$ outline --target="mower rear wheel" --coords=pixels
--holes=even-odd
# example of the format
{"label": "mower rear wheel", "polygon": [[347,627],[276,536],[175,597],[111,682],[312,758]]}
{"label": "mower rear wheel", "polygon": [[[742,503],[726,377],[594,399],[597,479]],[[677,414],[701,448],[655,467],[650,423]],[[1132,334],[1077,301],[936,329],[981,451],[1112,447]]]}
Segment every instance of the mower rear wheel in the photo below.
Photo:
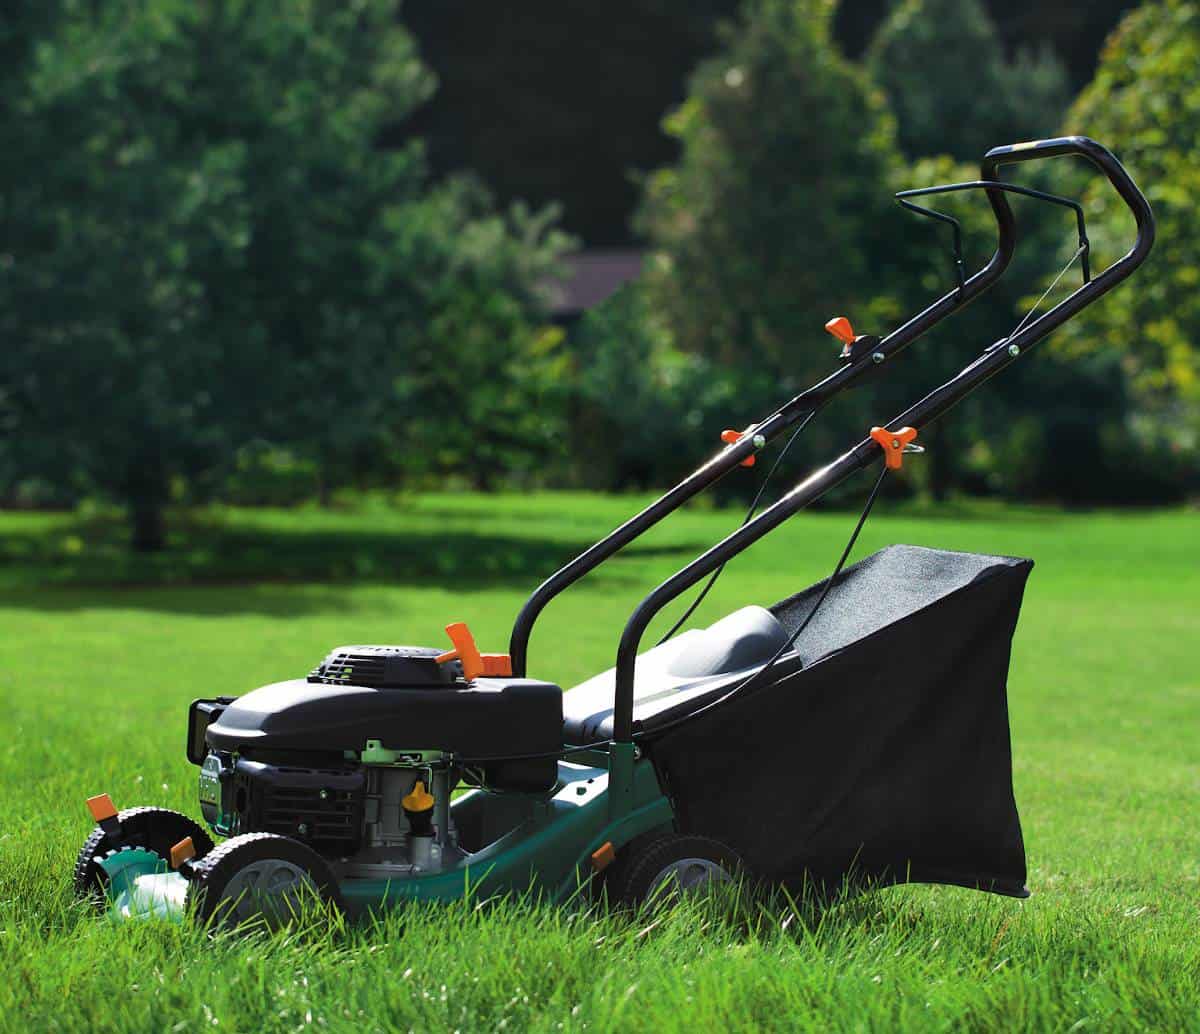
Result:
{"label": "mower rear wheel", "polygon": [[632,908],[667,904],[739,878],[744,870],[743,861],[733,849],[715,839],[687,834],[669,833],[632,841],[621,850],[607,875],[606,888],[610,904]]}
{"label": "mower rear wheel", "polygon": [[313,906],[343,908],[337,882],[327,862],[307,845],[288,837],[269,833],[248,833],[229,839],[191,866],[186,901],[200,921],[233,927],[260,922],[272,929],[287,925]]}
{"label": "mower rear wheel", "polygon": [[96,826],[86,839],[78,855],[74,870],[73,885],[76,896],[102,905],[108,878],[98,863],[113,852],[125,848],[143,848],[154,852],[168,862],[171,848],[186,837],[191,837],[198,858],[213,850],[213,842],[207,831],[191,818],[173,810],[156,807],[136,807],[120,811],[116,819],[120,825],[120,840],[110,837],[100,826]]}

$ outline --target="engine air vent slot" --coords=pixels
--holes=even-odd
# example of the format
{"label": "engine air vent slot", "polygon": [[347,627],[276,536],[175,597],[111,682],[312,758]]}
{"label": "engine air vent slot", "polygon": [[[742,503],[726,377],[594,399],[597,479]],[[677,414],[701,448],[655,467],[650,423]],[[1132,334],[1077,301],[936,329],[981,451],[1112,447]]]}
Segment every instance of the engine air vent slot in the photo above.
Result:
{"label": "engine air vent slot", "polygon": [[437,659],[440,652],[434,648],[403,646],[342,646],[332,650],[320,664],[308,676],[308,682],[335,685],[351,685],[375,688],[400,688],[427,687],[452,683],[459,669],[456,663],[438,664]]}

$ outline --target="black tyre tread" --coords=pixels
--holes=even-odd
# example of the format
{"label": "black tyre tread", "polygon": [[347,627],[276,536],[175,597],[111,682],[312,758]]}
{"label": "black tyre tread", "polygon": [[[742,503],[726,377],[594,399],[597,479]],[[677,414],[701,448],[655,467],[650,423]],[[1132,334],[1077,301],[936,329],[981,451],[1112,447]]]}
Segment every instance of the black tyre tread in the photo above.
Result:
{"label": "black tyre tread", "polygon": [[[117,816],[125,842],[154,851],[166,858],[171,847],[184,837],[191,836],[198,856],[202,857],[213,849],[213,842],[206,830],[190,817],[174,810],[155,806],[138,806],[120,811]],[[114,846],[103,829],[96,825],[85,840],[77,857],[73,874],[74,893],[81,898],[93,897],[99,877],[95,863],[113,850]],[[168,823],[176,825],[176,829],[163,836],[164,830],[154,828]],[[168,837],[173,838],[168,845],[165,841]]]}
{"label": "black tyre tread", "polygon": [[627,884],[629,872],[632,862],[636,859],[652,844],[666,837],[674,835],[673,833],[659,829],[635,836],[618,850],[614,861],[603,873],[603,882],[602,887],[604,895],[611,904],[619,904],[624,889]]}
{"label": "black tyre tread", "polygon": [[734,879],[744,874],[744,864],[737,852],[722,842],[712,838],[691,834],[665,833],[629,843],[618,856],[617,863],[623,863],[620,870],[614,873],[608,884],[610,902],[621,906],[639,908],[645,903],[655,878],[668,864],[686,857],[699,857],[718,862]]}
{"label": "black tyre tread", "polygon": [[[263,832],[251,832],[228,839],[192,864],[186,901],[200,919],[206,921],[212,918],[226,884],[239,869],[253,861],[272,856],[301,855],[300,859],[288,859],[303,862],[324,898],[340,911],[345,908],[338,884],[327,862],[311,848],[299,841],[278,834]],[[276,854],[281,849],[285,854]]]}

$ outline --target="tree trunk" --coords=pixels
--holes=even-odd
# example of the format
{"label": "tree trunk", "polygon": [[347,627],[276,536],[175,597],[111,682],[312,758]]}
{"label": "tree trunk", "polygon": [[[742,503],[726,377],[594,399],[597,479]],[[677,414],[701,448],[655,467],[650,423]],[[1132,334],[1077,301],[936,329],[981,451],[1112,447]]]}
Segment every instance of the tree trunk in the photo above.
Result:
{"label": "tree trunk", "polygon": [[495,489],[494,471],[489,467],[482,465],[474,465],[470,471],[470,478],[474,491],[484,494],[491,494]]}
{"label": "tree trunk", "polygon": [[166,543],[166,527],[164,509],[161,501],[148,499],[134,502],[131,508],[132,546],[136,552],[157,552],[164,548]]}
{"label": "tree trunk", "polygon": [[166,467],[158,450],[152,446],[131,460],[126,472],[124,490],[132,534],[132,548],[139,552],[154,552],[163,549],[166,543],[165,507],[169,497],[169,491]]}

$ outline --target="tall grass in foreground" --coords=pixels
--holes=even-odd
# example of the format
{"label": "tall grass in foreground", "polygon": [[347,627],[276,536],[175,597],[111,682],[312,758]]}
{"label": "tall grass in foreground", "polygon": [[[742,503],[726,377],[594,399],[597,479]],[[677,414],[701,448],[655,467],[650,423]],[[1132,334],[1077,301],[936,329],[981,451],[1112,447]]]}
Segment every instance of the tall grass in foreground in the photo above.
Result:
{"label": "tall grass in foreground", "polygon": [[[1115,894],[1056,900],[1032,909],[1012,901],[910,887],[851,900],[818,916],[798,917],[792,909],[730,910],[722,902],[686,902],[656,915],[616,916],[515,901],[416,907],[355,928],[313,924],[273,935],[215,934],[162,921],[114,927],[58,895],[34,923],[17,900],[6,901],[0,957],[7,976],[0,994],[4,1029],[132,1031],[218,1029],[239,1031],[358,1030],[799,1029],[824,1030],[973,1028],[991,1030],[1065,1029],[1080,1024],[1097,1029],[1198,1029],[1200,994],[1193,921],[1125,909]],[[27,869],[13,882],[34,894],[43,876]]]}
{"label": "tall grass in foreground", "polygon": [[[51,566],[58,549],[85,558],[95,543],[88,528],[63,517],[0,516],[0,540],[30,545],[26,559],[8,554],[0,590],[0,1031],[765,1030],[1200,1030],[1200,607],[1200,517],[1190,512],[1076,514],[996,507],[927,515],[881,501],[856,556],[894,540],[1035,557],[1009,682],[1016,789],[1029,854],[1031,899],[1020,902],[953,888],[899,887],[851,899],[818,916],[795,916],[785,903],[748,911],[688,903],[658,916],[632,919],[516,901],[410,908],[360,928],[315,927],[247,939],[159,922],[116,924],[94,918],[69,896],[70,864],[89,826],[83,798],[106,789],[121,806],[151,802],[195,813],[195,770],[182,756],[187,701],[301,674],[337,642],[441,642],[446,621],[466,618],[485,648],[500,649],[524,593],[565,554],[608,529],[633,507],[630,500],[542,496],[420,499],[407,513],[369,506],[361,511],[223,514],[209,536],[180,546],[198,586],[152,572],[114,572],[101,555],[72,578]],[[567,686],[610,664],[620,625],[643,593],[737,521],[733,513],[688,511],[550,608],[532,643],[535,669]],[[746,602],[770,603],[827,574],[854,517],[826,512],[796,519],[730,567],[696,620],[701,625]],[[298,581],[269,576],[272,557],[297,569]]]}

